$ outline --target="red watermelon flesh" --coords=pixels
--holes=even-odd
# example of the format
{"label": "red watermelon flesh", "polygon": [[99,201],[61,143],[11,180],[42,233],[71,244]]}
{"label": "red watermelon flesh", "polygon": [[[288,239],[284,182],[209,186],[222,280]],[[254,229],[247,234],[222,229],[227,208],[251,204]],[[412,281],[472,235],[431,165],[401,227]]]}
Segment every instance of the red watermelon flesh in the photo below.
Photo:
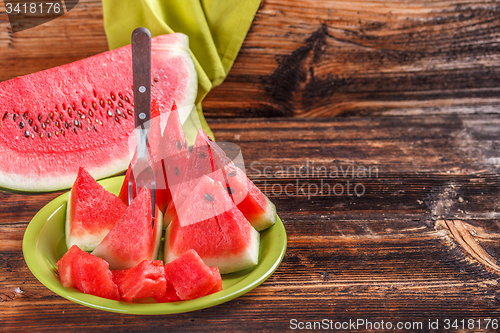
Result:
{"label": "red watermelon flesh", "polygon": [[173,194],[173,198],[166,210],[164,218],[164,227],[166,227],[173,219],[177,213],[176,210],[182,206],[185,201],[199,182],[200,178],[207,175],[215,180],[225,182],[222,173],[218,170],[214,173],[208,145],[205,138],[206,135],[202,129],[200,129],[197,134],[194,146],[189,158],[187,166],[183,175],[182,182],[177,184],[171,184],[170,188]]}
{"label": "red watermelon flesh", "polygon": [[213,171],[222,169],[224,172],[225,183],[228,191],[233,201],[247,219],[258,232],[271,226],[276,223],[276,210],[275,206],[258,188],[245,174],[241,169],[236,166],[220,147],[205,134],[200,136],[200,140],[203,139],[210,149],[210,156],[212,160]]}
{"label": "red watermelon flesh", "polygon": [[[46,191],[70,188],[76,177],[79,167],[84,166],[97,180],[126,170],[135,144],[133,105],[131,46],[124,47],[62,66],[16,78],[0,83],[0,152],[0,186],[23,191]],[[169,111],[175,99],[179,107],[194,104],[197,93],[197,74],[188,47],[188,37],[182,34],[171,34],[152,38],[152,99],[158,101],[161,113]]]}
{"label": "red watermelon flesh", "polygon": [[224,168],[224,174],[226,178],[227,189],[231,196],[234,202],[245,217],[258,232],[276,224],[276,210],[275,206],[244,173],[243,171],[232,163],[229,163]]}
{"label": "red watermelon flesh", "polygon": [[144,260],[154,260],[157,258],[162,228],[162,215],[157,207],[156,218],[152,226],[151,192],[146,189],[142,189],[138,195],[102,241],[91,253],[106,260],[112,269],[119,269],[132,268]]}
{"label": "red watermelon flesh", "polygon": [[76,288],[82,292],[109,299],[116,300],[120,299],[119,293],[117,285],[113,281],[112,274],[106,261],[81,250],[75,245],[76,249],[75,252],[67,252],[73,254],[73,260],[71,260],[72,268],[71,268]]}
{"label": "red watermelon flesh", "polygon": [[213,289],[208,292],[208,294],[211,294],[223,290],[222,282],[222,278],[219,270],[218,267],[210,267],[212,274],[216,279],[217,282]]}
{"label": "red watermelon flesh", "polygon": [[181,300],[177,294],[173,285],[168,281],[166,281],[166,291],[164,296],[163,297],[153,296],[154,299],[159,303],[176,302]]}
{"label": "red watermelon flesh", "polygon": [[[216,182],[205,176],[200,183],[194,190],[189,200],[180,208],[188,213],[188,219],[197,221],[202,220],[195,215],[202,214],[196,207],[201,206],[206,207],[206,202],[222,202],[223,206],[230,205],[230,209],[216,216],[182,227],[177,215],[167,229],[165,240],[165,262],[170,262],[179,257],[188,250],[193,249],[197,252],[206,264],[210,266],[217,266],[222,274],[238,271],[256,265],[258,261],[260,235],[251,225],[237,208],[231,200],[227,192],[220,182]],[[209,182],[213,183],[212,188],[207,192],[210,187]],[[212,209],[217,212],[217,207]]]}
{"label": "red watermelon flesh", "polygon": [[92,251],[104,238],[125,211],[127,206],[117,197],[103,188],[84,168],[80,168],[75,182],[69,195],[66,214],[66,228],[65,226],[67,248],[71,248],[74,244],[84,251]]}
{"label": "red watermelon flesh", "polygon": [[182,256],[171,262],[165,266],[165,274],[167,279],[172,285],[180,299],[185,300],[195,299],[209,294],[218,285],[218,281],[212,272],[211,268],[206,265],[197,253],[193,249],[185,252]]}
{"label": "red watermelon flesh", "polygon": [[58,272],[61,283],[64,287],[71,287],[76,288],[76,284],[74,280],[72,269],[72,263],[75,257],[77,257],[82,251],[77,245],[73,245],[57,263],[58,268]]}
{"label": "red watermelon flesh", "polygon": [[116,274],[114,274],[116,283],[118,287],[121,297],[124,301],[131,302],[135,299],[139,299],[153,297],[161,298],[165,297],[167,287],[163,263],[161,260],[144,260],[136,266],[130,269],[122,270]]}
{"label": "red watermelon flesh", "polygon": [[[174,104],[166,125],[162,138],[161,147],[162,154],[161,158],[161,162],[164,179],[164,184],[166,184],[166,188],[164,197],[165,208],[171,200],[173,195],[172,190],[174,186],[182,182],[184,174],[188,167],[189,154],[189,150],[176,105]],[[165,199],[169,199],[167,203]]]}

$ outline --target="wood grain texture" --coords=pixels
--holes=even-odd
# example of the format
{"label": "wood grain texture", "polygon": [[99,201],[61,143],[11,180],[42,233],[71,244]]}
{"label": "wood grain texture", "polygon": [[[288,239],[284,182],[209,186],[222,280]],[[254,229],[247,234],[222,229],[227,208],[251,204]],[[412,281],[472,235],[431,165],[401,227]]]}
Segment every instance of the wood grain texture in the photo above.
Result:
{"label": "wood grain texture", "polygon": [[[165,316],[129,316],[98,311],[75,304],[52,293],[35,279],[24,262],[22,254],[22,237],[28,222],[39,208],[59,194],[25,195],[2,192],[2,203],[25,208],[17,212],[12,209],[0,210],[0,323],[8,332],[17,328],[43,330],[92,330],[117,331],[126,330],[215,332],[282,331],[290,329],[290,320],[309,321],[331,320],[335,322],[363,319],[375,322],[419,322],[428,326],[428,320],[461,319],[500,318],[499,272],[485,265],[464,248],[447,226],[447,222],[460,220],[478,245],[496,260],[500,255],[500,225],[497,220],[500,207],[499,150],[500,133],[494,130],[500,123],[500,115],[439,115],[425,116],[344,117],[330,119],[255,119],[211,120],[210,124],[218,141],[234,142],[241,147],[248,175],[274,202],[287,230],[288,246],[284,261],[269,279],[246,295],[215,307],[189,313]],[[313,185],[348,186],[349,181],[352,192],[338,195],[324,187],[322,192],[315,192]],[[352,191],[355,184],[363,184],[365,192],[358,196]],[[346,170],[354,165],[356,172],[336,175],[335,168]],[[373,169],[370,177],[362,177],[361,167]],[[287,192],[277,193],[288,185]]]}
{"label": "wood grain texture", "polygon": [[[396,0],[386,1],[362,0],[349,2],[334,0],[263,0],[259,10],[233,67],[224,83],[209,93],[204,102],[206,117],[280,117],[284,116],[321,117],[342,114],[392,114],[402,111],[413,114],[497,112],[500,77],[500,22],[499,7],[497,1],[406,1]],[[12,34],[4,7],[0,7],[0,81],[73,61],[108,50],[102,20],[102,6],[100,0],[83,0],[67,14],[43,25]]]}

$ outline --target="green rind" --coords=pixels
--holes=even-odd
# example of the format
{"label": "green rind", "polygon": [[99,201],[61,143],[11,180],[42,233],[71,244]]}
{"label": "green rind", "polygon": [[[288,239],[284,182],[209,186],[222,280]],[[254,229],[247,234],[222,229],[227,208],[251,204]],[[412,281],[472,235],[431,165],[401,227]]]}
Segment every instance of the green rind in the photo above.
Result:
{"label": "green rind", "polygon": [[[29,268],[35,277],[50,290],[67,299],[82,305],[105,311],[130,314],[147,315],[173,314],[193,311],[217,305],[231,300],[242,295],[255,288],[266,280],[278,267],[286,254],[287,238],[285,228],[279,216],[275,225],[261,232],[261,237],[259,263],[256,267],[246,270],[229,274],[223,276],[223,291],[219,292],[194,300],[171,303],[149,303],[145,304],[127,303],[104,299],[96,296],[84,294],[73,288],[66,288],[61,285],[57,273],[57,261],[67,250],[64,239],[64,215],[69,193],[65,193],[52,201],[40,210],[31,221],[25,233],[23,240],[23,248],[24,258]],[[122,176],[98,182],[112,192],[117,194],[123,181],[124,177]]]}

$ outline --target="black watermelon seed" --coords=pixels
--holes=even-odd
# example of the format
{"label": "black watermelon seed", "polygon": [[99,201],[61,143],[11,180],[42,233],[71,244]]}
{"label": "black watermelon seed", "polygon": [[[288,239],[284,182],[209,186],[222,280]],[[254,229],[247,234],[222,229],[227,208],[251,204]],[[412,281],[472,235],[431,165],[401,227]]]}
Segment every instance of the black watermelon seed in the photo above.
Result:
{"label": "black watermelon seed", "polygon": [[133,111],[131,109],[127,109],[127,113],[130,115],[132,115]]}
{"label": "black watermelon seed", "polygon": [[23,129],[25,125],[24,126],[24,122],[20,122],[19,126],[22,130]]}
{"label": "black watermelon seed", "polygon": [[29,137],[30,135],[30,133],[27,129],[24,134],[26,136],[24,137]]}
{"label": "black watermelon seed", "polygon": [[230,187],[227,187],[227,190],[229,194],[234,194],[234,190]]}
{"label": "black watermelon seed", "polygon": [[232,171],[227,175],[230,177],[235,177],[237,175],[237,171],[235,170],[233,171]]}
{"label": "black watermelon seed", "polygon": [[27,118],[27,114],[26,111],[23,115],[23,118],[26,119]]}
{"label": "black watermelon seed", "polygon": [[118,109],[116,109],[116,114],[121,116],[122,114],[122,112]]}
{"label": "black watermelon seed", "polygon": [[124,114],[122,114],[122,118],[127,119],[127,116]]}
{"label": "black watermelon seed", "polygon": [[80,124],[78,120],[76,118],[74,121],[74,125],[77,126],[81,125]]}
{"label": "black watermelon seed", "polygon": [[37,132],[38,130],[37,124],[36,126],[35,124],[33,128],[34,132]]}
{"label": "black watermelon seed", "polygon": [[110,118],[112,115],[112,114],[111,110],[109,110],[108,109],[107,114]]}
{"label": "black watermelon seed", "polygon": [[3,118],[4,121],[8,116],[8,112],[5,112]]}
{"label": "black watermelon seed", "polygon": [[115,121],[118,122],[119,122],[119,119],[116,115],[115,117]]}
{"label": "black watermelon seed", "polygon": [[89,110],[89,116],[92,117],[93,115],[93,114],[92,110]]}
{"label": "black watermelon seed", "polygon": [[64,122],[64,127],[67,129],[70,125],[68,122]]}
{"label": "black watermelon seed", "polygon": [[112,100],[115,101],[116,99],[115,95],[112,93],[110,95]]}
{"label": "black watermelon seed", "polygon": [[75,109],[75,104],[73,103],[72,102],[71,107],[74,111]]}
{"label": "black watermelon seed", "polygon": [[182,142],[179,140],[176,141],[176,146],[178,150],[181,150],[182,148]]}
{"label": "black watermelon seed", "polygon": [[125,101],[128,103],[130,103],[130,101],[128,97],[129,96],[125,96]]}
{"label": "black watermelon seed", "polygon": [[97,131],[96,125],[93,125],[94,132],[95,131]]}
{"label": "black watermelon seed", "polygon": [[52,134],[50,132],[48,133],[47,134],[48,138],[51,138]]}
{"label": "black watermelon seed", "polygon": [[214,199],[209,193],[205,193],[204,196],[205,200],[210,201],[208,202],[213,202],[214,200]]}
{"label": "black watermelon seed", "polygon": [[42,123],[42,127],[45,131],[46,127],[45,123]]}
{"label": "black watermelon seed", "polygon": [[73,128],[75,135],[77,132],[77,128],[75,126],[74,129]]}
{"label": "black watermelon seed", "polygon": [[38,117],[38,121],[40,121],[42,117],[39,113]]}
{"label": "black watermelon seed", "polygon": [[59,117],[62,121],[63,118],[63,114],[61,113]]}
{"label": "black watermelon seed", "polygon": [[118,104],[119,107],[123,107],[123,105],[121,101],[119,101]]}
{"label": "black watermelon seed", "polygon": [[64,129],[61,129],[61,135],[65,135],[65,133]]}
{"label": "black watermelon seed", "polygon": [[180,175],[179,174],[178,169],[176,166],[175,171],[176,176]]}
{"label": "black watermelon seed", "polygon": [[31,127],[33,120],[30,118],[28,122],[28,123]]}
{"label": "black watermelon seed", "polygon": [[55,126],[59,128],[60,125],[58,120],[55,121]]}
{"label": "black watermelon seed", "polygon": [[206,158],[206,157],[205,153],[201,152],[199,152],[198,156],[201,158]]}
{"label": "black watermelon seed", "polygon": [[123,100],[123,95],[120,93],[118,94],[119,98]]}
{"label": "black watermelon seed", "polygon": [[15,121],[17,118],[17,114],[13,114],[13,120]]}

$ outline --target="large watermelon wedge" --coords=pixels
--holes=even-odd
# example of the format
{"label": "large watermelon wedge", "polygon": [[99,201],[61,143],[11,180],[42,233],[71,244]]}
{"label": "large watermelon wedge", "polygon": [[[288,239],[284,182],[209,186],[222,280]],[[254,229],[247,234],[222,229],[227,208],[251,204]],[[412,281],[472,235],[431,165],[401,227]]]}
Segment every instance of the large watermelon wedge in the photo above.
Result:
{"label": "large watermelon wedge", "polygon": [[[131,47],[130,45],[69,64],[13,79],[0,83],[0,180],[0,187],[26,191],[45,191],[70,188],[75,180],[79,167],[84,167],[94,178],[99,179],[127,169],[133,149],[134,135]],[[161,113],[170,111],[174,99],[179,108],[194,103],[197,92],[197,75],[188,47],[188,37],[182,34],[171,34],[152,38],[152,100],[157,100]]]}

